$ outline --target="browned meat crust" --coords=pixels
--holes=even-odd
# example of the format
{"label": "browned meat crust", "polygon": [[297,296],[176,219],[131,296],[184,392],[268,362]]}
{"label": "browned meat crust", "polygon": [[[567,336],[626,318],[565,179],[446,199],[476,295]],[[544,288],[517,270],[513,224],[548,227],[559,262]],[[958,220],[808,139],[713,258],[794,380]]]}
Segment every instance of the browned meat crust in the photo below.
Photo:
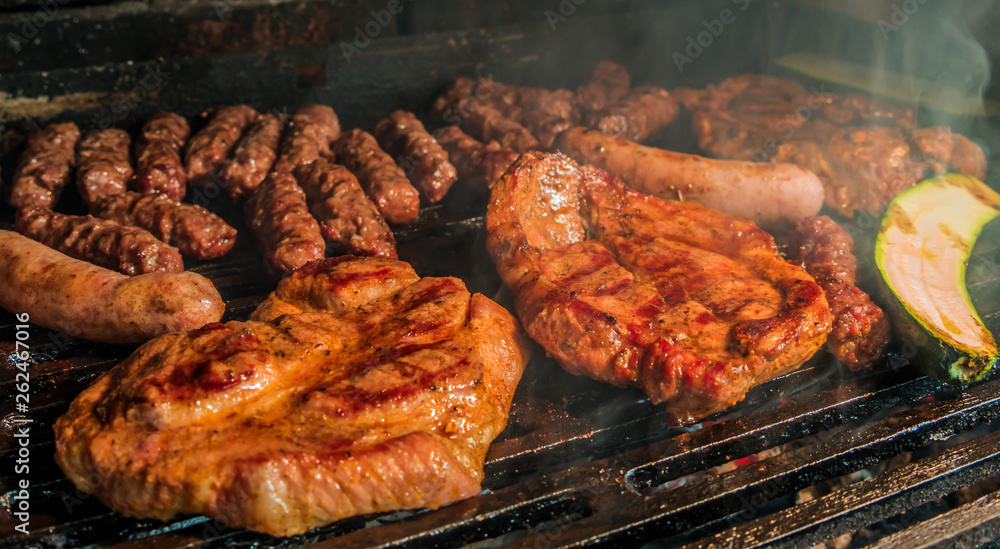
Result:
{"label": "browned meat crust", "polygon": [[373,203],[365,194],[354,175],[346,168],[323,159],[318,160],[297,170],[296,177],[311,206],[310,210],[319,223],[323,236],[339,245],[345,254],[397,258],[396,246],[393,234]]}
{"label": "browned meat crust", "polygon": [[609,60],[602,60],[595,65],[588,81],[577,89],[575,103],[582,116],[586,117],[608,106],[616,103],[630,91],[630,77],[625,67]]}
{"label": "browned meat crust", "polygon": [[271,172],[261,185],[249,196],[244,206],[245,217],[271,276],[280,278],[311,261],[323,258],[325,254],[325,243],[318,224],[309,212],[304,192],[297,184],[293,175],[285,172]]}
{"label": "browned meat crust", "polygon": [[675,119],[679,111],[677,103],[667,91],[657,87],[647,85],[632,90],[619,101],[591,115],[588,121],[589,126],[604,133],[639,143],[658,133]]}
{"label": "browned meat crust", "polygon": [[16,227],[19,232],[69,256],[129,275],[159,272],[177,272],[185,270],[179,251],[161,241],[146,230],[88,216],[76,216],[60,214],[41,207],[29,207],[18,211]]}
{"label": "browned meat crust", "polygon": [[985,154],[976,144],[944,127],[917,129],[914,109],[858,94],[841,95],[828,92],[819,87],[808,89],[793,80],[754,75],[740,75],[703,90],[676,90],[688,108],[692,110],[692,129],[701,150],[715,157],[746,160],[796,163],[816,173],[824,183],[827,208],[849,218],[857,211],[877,217],[897,193],[930,176],[948,171],[960,172],[983,178],[986,171]]}
{"label": "browned meat crust", "polygon": [[79,488],[126,515],[166,520],[178,514],[205,514],[234,527],[244,527],[276,535],[293,535],[348,516],[403,509],[439,506],[478,494],[488,445],[503,430],[525,361],[515,320],[503,308],[479,294],[471,295],[457,278],[419,278],[407,264],[394,260],[346,257],[318,261],[286,278],[248,321],[208,325],[199,330],[167,335],[149,342],[82,392],[56,424],[56,461]]}
{"label": "browned meat crust", "polygon": [[247,105],[225,106],[215,110],[208,122],[188,143],[186,151],[185,162],[189,184],[204,188],[211,180],[211,176],[220,168],[247,128],[258,116],[258,111]]}
{"label": "browned meat crust", "polygon": [[325,105],[307,104],[297,109],[292,118],[281,142],[279,157],[274,166],[274,171],[293,173],[296,168],[307,165],[319,158],[330,154],[330,144],[340,136],[339,120],[332,108]]}
{"label": "browned meat crust", "polygon": [[519,155],[511,149],[502,147],[495,140],[484,144],[469,136],[456,126],[446,126],[435,131],[435,136],[438,141],[447,152],[460,177],[469,184],[480,190],[486,190],[498,180]]}
{"label": "browned meat crust", "polygon": [[513,293],[518,314],[529,334],[569,371],[616,384],[639,386],[657,403],[664,402],[674,422],[686,423],[733,405],[754,385],[798,367],[824,343],[832,318],[822,290],[804,270],[782,259],[771,237],[745,219],[700,206],[643,195],[596,168],[579,166],[565,156],[530,153],[522,155],[493,188],[487,215],[487,245],[500,274]]}
{"label": "browned meat crust", "polygon": [[175,273],[153,273],[129,277],[86,261],[78,260],[12,231],[0,231],[0,306],[8,310],[28,313],[33,324],[89,340],[120,345],[139,344],[162,334],[193,329],[210,322],[218,322],[223,315],[225,304],[210,280],[190,271]]}
{"label": "browned meat crust", "polygon": [[408,224],[415,220],[419,213],[419,193],[410,183],[403,172],[386,152],[382,150],[373,136],[359,129],[354,129],[343,134],[334,144],[334,152],[338,162],[348,168],[357,178],[362,187],[375,204],[379,212],[386,221],[397,224]]}
{"label": "browned meat crust", "polygon": [[496,140],[504,147],[510,148],[520,153],[541,148],[541,145],[528,129],[499,110],[472,97],[459,100],[454,112],[458,118],[462,129],[474,137],[485,142]]}
{"label": "browned meat crust", "polygon": [[852,253],[854,242],[848,233],[837,223],[825,216],[804,219],[791,234],[788,251],[789,259],[803,266],[823,289],[834,317],[833,327],[828,337],[826,348],[853,371],[867,370],[882,357],[891,336],[891,328],[888,318],[866,293],[856,286],[857,259]]}
{"label": "browned meat crust", "polygon": [[428,202],[433,203],[439,202],[446,194],[457,178],[456,168],[449,162],[448,154],[412,113],[402,110],[396,110],[376,125],[373,134],[384,150],[391,155],[407,176]]}
{"label": "browned meat crust", "polygon": [[277,151],[286,120],[284,116],[279,114],[266,114],[257,118],[236,146],[232,158],[225,161],[219,172],[220,179],[225,183],[227,192],[234,203],[241,204],[250,193],[260,185],[273,165],[277,156]]}
{"label": "browned meat crust", "polygon": [[122,224],[135,226],[148,231],[156,237],[179,250],[181,254],[203,260],[218,258],[228,254],[235,245],[237,231],[220,217],[200,206],[178,202],[163,194],[143,195],[132,191],[104,198],[93,205],[90,212],[95,216]]}
{"label": "browned meat crust", "polygon": [[85,205],[89,206],[103,197],[125,192],[133,175],[133,169],[130,156],[131,138],[125,131],[118,129],[109,129],[92,133],[80,141],[78,150],[79,164],[77,171],[77,184],[80,195]]}
{"label": "browned meat crust", "polygon": [[19,160],[13,179],[10,203],[16,209],[32,206],[53,207],[70,178],[71,169],[76,159],[76,147],[81,135],[77,126],[73,122],[48,125],[44,130],[33,134],[28,138],[27,145]]}
{"label": "browned meat crust", "polygon": [[135,190],[141,193],[163,193],[173,200],[181,201],[186,193],[187,176],[181,155],[185,143],[190,135],[190,127],[184,118],[176,114],[168,112],[161,112],[155,114],[145,123],[135,144],[135,150],[137,166],[135,181]]}

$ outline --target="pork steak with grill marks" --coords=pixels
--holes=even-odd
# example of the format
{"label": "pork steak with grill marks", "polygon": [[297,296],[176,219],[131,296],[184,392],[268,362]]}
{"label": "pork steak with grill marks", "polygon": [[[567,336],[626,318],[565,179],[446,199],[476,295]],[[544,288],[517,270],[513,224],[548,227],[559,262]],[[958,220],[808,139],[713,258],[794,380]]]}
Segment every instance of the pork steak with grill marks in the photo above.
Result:
{"label": "pork steak with grill marks", "polygon": [[513,392],[526,362],[515,320],[505,309],[479,294],[471,295],[457,278],[420,278],[406,262],[346,256],[315,261],[285,278],[247,322],[215,323],[191,332],[168,334],[149,342],[82,392],[56,424],[57,461],[75,485],[129,516],[165,519],[181,513],[203,513],[228,524],[278,535],[293,535],[347,516],[399,509],[440,506],[479,493],[487,447],[505,426]]}
{"label": "pork steak with grill marks", "polygon": [[578,165],[563,155],[524,153],[493,187],[487,215],[488,247],[502,277],[513,293],[517,312],[528,333],[568,371],[620,385],[634,385],[644,390],[655,403],[663,402],[676,423],[686,423],[734,405],[754,385],[797,368],[825,342],[833,320],[822,290],[805,270],[782,259],[771,236],[755,226],[750,220],[690,203],[662,199],[638,193],[599,169]]}

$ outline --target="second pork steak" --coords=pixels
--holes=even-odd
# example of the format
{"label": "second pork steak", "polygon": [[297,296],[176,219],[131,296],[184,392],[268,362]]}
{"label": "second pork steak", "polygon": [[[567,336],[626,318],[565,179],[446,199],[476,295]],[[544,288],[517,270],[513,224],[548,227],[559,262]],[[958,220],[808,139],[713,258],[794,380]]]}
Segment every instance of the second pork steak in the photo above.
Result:
{"label": "second pork steak", "polygon": [[617,179],[593,167],[579,165],[563,155],[527,153],[520,157],[493,188],[487,215],[488,246],[501,275],[514,294],[516,309],[529,335],[569,371],[616,384],[640,386],[655,403],[665,402],[674,422],[686,423],[736,404],[752,386],[797,368],[823,344],[831,327],[831,314],[822,290],[806,272],[781,258],[772,237],[746,219],[694,204],[661,199],[633,191]]}

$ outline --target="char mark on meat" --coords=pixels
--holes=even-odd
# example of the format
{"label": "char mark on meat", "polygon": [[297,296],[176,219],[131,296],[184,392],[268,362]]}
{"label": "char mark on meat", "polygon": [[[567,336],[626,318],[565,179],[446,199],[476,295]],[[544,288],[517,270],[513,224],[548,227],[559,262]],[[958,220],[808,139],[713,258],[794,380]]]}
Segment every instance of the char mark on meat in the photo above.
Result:
{"label": "char mark on meat", "polygon": [[135,190],[143,194],[162,193],[174,200],[180,201],[186,195],[187,176],[182,156],[184,146],[190,134],[190,127],[184,118],[176,114],[168,112],[155,113],[143,126],[135,145],[136,164],[135,183]]}
{"label": "char mark on meat", "polygon": [[115,270],[127,275],[135,275],[158,272],[179,272],[184,270],[183,261],[178,250],[161,241],[146,230],[88,216],[63,215],[41,207],[29,207],[19,211],[16,223],[17,231],[73,258],[84,260],[105,268]]}
{"label": "char mark on meat", "polygon": [[285,172],[271,172],[261,185],[252,193],[244,205],[245,217],[271,276],[279,278],[310,262],[323,258],[325,254],[325,243],[318,224],[309,211],[305,195],[292,174]]}
{"label": "char mark on meat", "polygon": [[628,189],[622,182],[591,166],[581,167],[563,155],[523,154],[493,188],[487,215],[487,246],[505,283],[511,288],[519,316],[529,334],[569,371],[612,383],[641,387],[655,403],[664,403],[676,423],[690,422],[736,404],[752,386],[800,367],[825,341],[833,319],[821,289],[807,272],[781,258],[773,239],[749,220],[694,204],[656,198]]}
{"label": "char mark on meat", "polygon": [[343,134],[334,144],[334,151],[337,161],[349,169],[357,178],[365,192],[375,204],[379,212],[386,221],[396,224],[407,224],[413,222],[419,214],[419,193],[408,180],[404,172],[380,146],[372,135],[359,129],[353,129]]}
{"label": "char mark on meat", "polygon": [[77,171],[77,184],[80,195],[85,205],[89,206],[104,197],[125,192],[133,175],[133,170],[130,153],[131,139],[128,133],[119,129],[109,129],[92,133],[80,141],[78,150],[79,164]]}
{"label": "char mark on meat", "polygon": [[323,159],[297,169],[296,177],[307,198],[311,212],[319,223],[323,235],[338,246],[344,254],[390,258],[397,258],[395,238],[374,204],[366,195],[354,175],[346,168]]}
{"label": "char mark on meat", "polygon": [[26,147],[20,157],[14,174],[10,200],[10,204],[16,209],[32,206],[51,208],[56,204],[63,190],[70,180],[72,167],[76,161],[76,148],[81,136],[80,132],[76,124],[70,122],[49,125],[43,130],[33,134],[28,138]]}
{"label": "char mark on meat", "polygon": [[435,132],[435,136],[438,141],[447,152],[461,179],[474,188],[486,192],[503,174],[519,155],[511,149],[502,147],[498,142],[492,141],[485,143],[480,142],[465,133],[457,126],[445,126]]}
{"label": "char mark on meat", "polygon": [[257,188],[265,178],[275,162],[280,139],[285,126],[285,116],[280,114],[267,114],[259,117],[250,127],[236,146],[232,158],[228,159],[220,169],[219,176],[226,188],[228,194],[234,203],[241,204],[252,191]]}
{"label": "char mark on meat", "polygon": [[99,218],[111,220],[121,224],[139,227],[148,231],[161,240],[178,249],[183,255],[203,260],[219,258],[229,253],[236,244],[236,230],[217,215],[200,206],[174,201],[164,194],[143,195],[132,191],[104,198],[92,206],[92,214]]}
{"label": "char mark on meat", "polygon": [[[185,156],[185,164],[189,184],[203,188],[211,182],[247,128],[258,116],[258,112],[248,105],[225,106],[215,110],[207,123],[188,143]],[[203,117],[209,113],[203,113]]]}
{"label": "char mark on meat", "polygon": [[448,154],[412,113],[398,109],[376,125],[373,134],[384,150],[392,156],[398,165],[402,168],[411,182],[429,203],[439,202],[443,198],[457,178],[456,168],[449,162]]}
{"label": "char mark on meat", "polygon": [[789,259],[801,264],[823,289],[834,317],[833,327],[828,337],[826,346],[829,351],[852,370],[857,371],[870,369],[883,355],[891,336],[891,326],[885,313],[870,299],[869,295],[856,286],[857,259],[853,254],[854,242],[848,233],[838,224],[828,217],[822,216],[803,220],[791,234],[788,250]]}

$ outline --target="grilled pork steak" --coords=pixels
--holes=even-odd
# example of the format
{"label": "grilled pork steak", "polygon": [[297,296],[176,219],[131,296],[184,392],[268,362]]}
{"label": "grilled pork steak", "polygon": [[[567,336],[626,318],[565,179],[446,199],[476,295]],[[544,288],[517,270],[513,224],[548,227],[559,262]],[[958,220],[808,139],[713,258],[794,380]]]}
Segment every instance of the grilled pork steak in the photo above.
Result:
{"label": "grilled pork steak", "polygon": [[772,237],[746,219],[694,204],[656,198],[628,189],[621,181],[593,167],[578,165],[563,155],[527,153],[520,157],[493,188],[487,214],[488,246],[501,275],[514,294],[516,309],[528,333],[569,371],[616,384],[639,386],[657,403],[664,401],[675,422],[686,423],[736,404],[751,386],[799,367],[825,342],[833,320],[822,290],[804,270],[781,259]]}
{"label": "grilled pork steak", "polygon": [[440,506],[479,493],[488,445],[504,428],[513,392],[525,365],[515,321],[505,309],[479,294],[471,295],[456,278],[419,278],[408,264],[395,260],[345,256],[316,261],[286,277],[247,322],[215,323],[187,333],[174,333],[152,340],[81,393],[56,425],[57,461],[78,488],[96,495],[107,505],[130,516],[166,519],[180,513],[204,513],[229,525],[280,535],[292,535],[347,516],[398,509]]}

